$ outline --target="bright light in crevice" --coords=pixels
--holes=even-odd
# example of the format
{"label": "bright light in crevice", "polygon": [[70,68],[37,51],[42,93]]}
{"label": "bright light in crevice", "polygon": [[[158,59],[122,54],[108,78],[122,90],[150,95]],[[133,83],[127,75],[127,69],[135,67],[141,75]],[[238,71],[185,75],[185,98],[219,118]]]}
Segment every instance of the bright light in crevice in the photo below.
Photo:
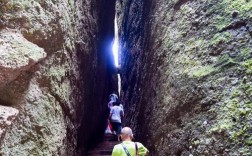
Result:
{"label": "bright light in crevice", "polygon": [[[117,68],[120,68],[119,63],[119,39],[118,30],[117,19],[115,16],[114,25],[115,32],[114,33],[115,35],[112,49],[114,58],[114,63]],[[121,79],[120,74],[117,74],[118,80],[118,92],[120,96],[121,86]]]}
{"label": "bright light in crevice", "polygon": [[119,42],[118,33],[118,29],[117,20],[115,16],[114,25],[115,31],[115,35],[113,45],[113,49],[112,49],[114,57],[114,62],[116,67],[119,67]]}

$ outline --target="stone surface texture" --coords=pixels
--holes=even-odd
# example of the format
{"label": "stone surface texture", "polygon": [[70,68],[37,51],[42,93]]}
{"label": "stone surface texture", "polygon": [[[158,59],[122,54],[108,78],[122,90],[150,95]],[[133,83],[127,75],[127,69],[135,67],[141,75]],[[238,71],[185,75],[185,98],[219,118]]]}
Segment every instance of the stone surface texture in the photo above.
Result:
{"label": "stone surface texture", "polygon": [[116,13],[118,20],[121,51],[122,99],[125,104],[126,113],[125,125],[131,126],[135,131],[137,139],[147,145],[153,155],[157,156],[180,155],[184,156],[193,155],[252,155],[252,139],[251,135],[252,129],[252,86],[252,0],[173,0],[169,1],[165,0],[118,0],[116,6]]}
{"label": "stone surface texture", "polygon": [[14,121],[19,112],[17,109],[9,107],[4,106],[0,106],[0,137],[1,139],[4,135],[9,126],[13,123],[11,122]]}
{"label": "stone surface texture", "polygon": [[[105,54],[98,45],[106,38],[111,35],[113,36],[113,24],[109,31],[103,30],[102,20],[109,20],[114,18],[113,9],[107,8],[103,0],[4,0],[0,0],[0,116],[0,155],[6,156],[51,155],[69,156],[74,155],[83,155],[87,147],[87,142],[96,138],[91,134],[96,133],[98,137],[103,133],[106,105],[103,105],[111,85],[111,73],[108,60],[109,54]],[[112,10],[109,14],[103,11]]]}

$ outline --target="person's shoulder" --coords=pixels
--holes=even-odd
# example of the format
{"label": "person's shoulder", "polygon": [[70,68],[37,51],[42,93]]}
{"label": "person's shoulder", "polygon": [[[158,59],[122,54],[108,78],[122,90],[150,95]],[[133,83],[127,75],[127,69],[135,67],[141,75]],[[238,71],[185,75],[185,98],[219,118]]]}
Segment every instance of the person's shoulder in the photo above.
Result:
{"label": "person's shoulder", "polygon": [[134,142],[138,144],[136,145],[142,145],[143,147],[143,144],[139,142]]}
{"label": "person's shoulder", "polygon": [[121,155],[121,151],[120,144],[116,144],[118,145],[115,145],[112,152],[112,156],[117,156]]}
{"label": "person's shoulder", "polygon": [[117,106],[113,106],[117,109],[121,109],[121,107],[116,105]]}
{"label": "person's shoulder", "polygon": [[116,144],[114,147],[114,150],[118,150],[121,149],[121,142],[120,144]]}
{"label": "person's shoulder", "polygon": [[118,108],[115,106],[110,107],[113,109],[114,109]]}
{"label": "person's shoulder", "polygon": [[114,145],[114,147],[118,147],[121,146],[121,143]]}
{"label": "person's shoulder", "polygon": [[123,109],[120,105],[115,107],[118,109],[123,110]]}

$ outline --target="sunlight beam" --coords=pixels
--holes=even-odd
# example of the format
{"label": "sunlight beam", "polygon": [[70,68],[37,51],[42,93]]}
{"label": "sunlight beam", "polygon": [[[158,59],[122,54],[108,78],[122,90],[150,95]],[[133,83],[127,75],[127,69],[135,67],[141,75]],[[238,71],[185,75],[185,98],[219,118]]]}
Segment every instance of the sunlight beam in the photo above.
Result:
{"label": "sunlight beam", "polygon": [[117,20],[115,16],[114,26],[115,24],[115,37],[113,43],[112,51],[113,51],[114,58],[114,62],[116,67],[119,67],[119,42],[118,33],[118,29]]}

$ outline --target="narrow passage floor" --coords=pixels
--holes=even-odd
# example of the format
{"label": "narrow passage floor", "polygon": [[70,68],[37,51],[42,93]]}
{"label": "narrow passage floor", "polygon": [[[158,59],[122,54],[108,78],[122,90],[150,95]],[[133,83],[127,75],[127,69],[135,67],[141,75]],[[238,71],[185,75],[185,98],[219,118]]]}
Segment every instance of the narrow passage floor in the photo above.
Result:
{"label": "narrow passage floor", "polygon": [[116,141],[112,141],[116,139],[115,138],[114,135],[110,134],[105,134],[104,137],[103,141],[99,144],[93,149],[89,151],[88,150],[87,156],[110,156],[112,155],[112,151],[114,146],[115,145],[121,142]]}

